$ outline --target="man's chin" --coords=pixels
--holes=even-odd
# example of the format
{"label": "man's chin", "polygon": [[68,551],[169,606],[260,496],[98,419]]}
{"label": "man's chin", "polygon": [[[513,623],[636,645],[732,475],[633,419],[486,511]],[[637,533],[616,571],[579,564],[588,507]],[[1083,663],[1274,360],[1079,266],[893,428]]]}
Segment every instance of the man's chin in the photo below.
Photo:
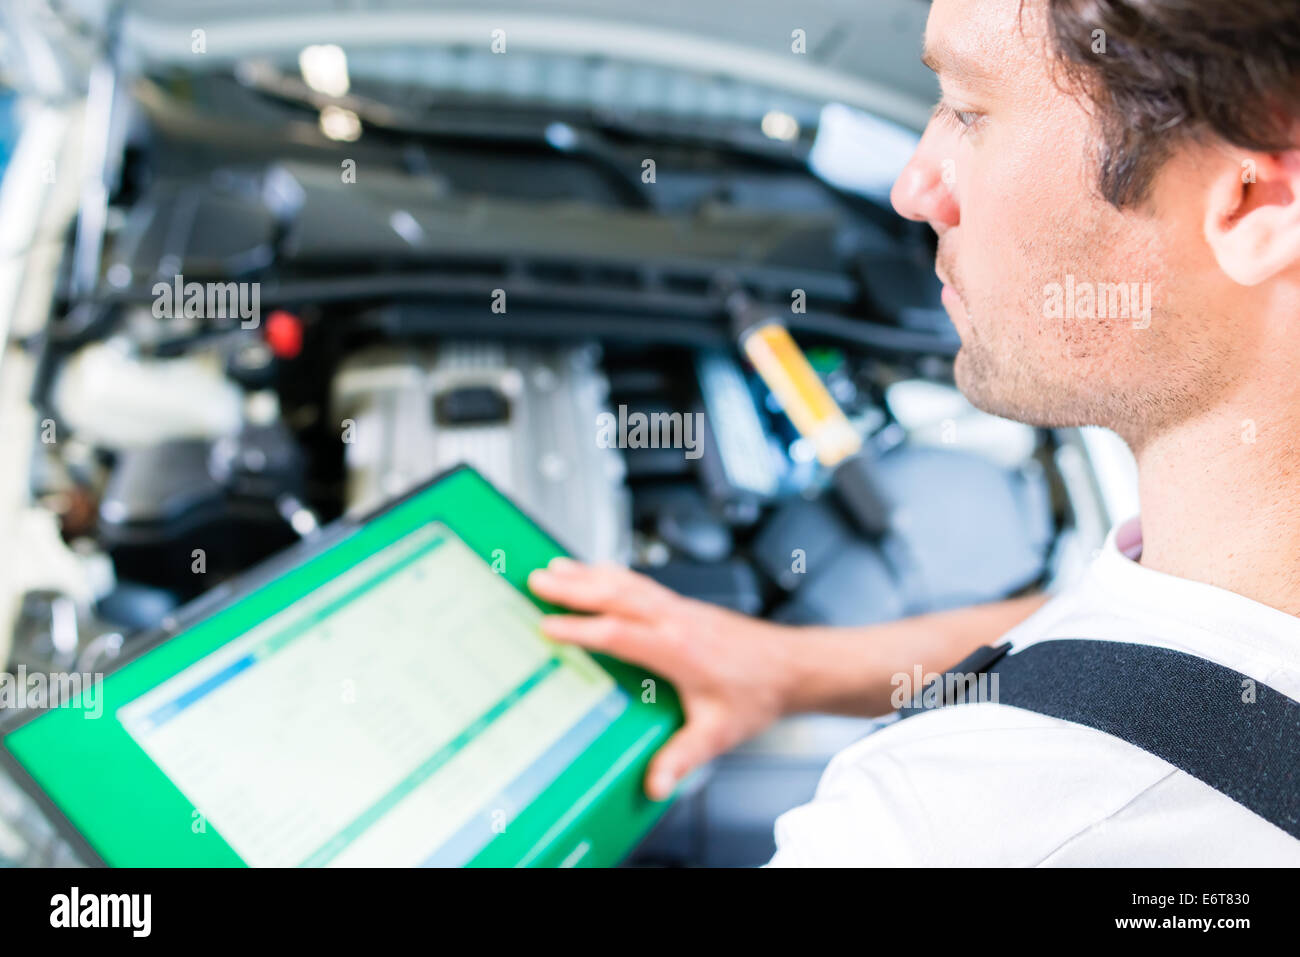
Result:
{"label": "man's chin", "polygon": [[970,343],[963,341],[954,360],[953,372],[956,388],[977,408],[981,407],[978,400],[985,390],[985,385],[982,380],[978,359],[972,359]]}
{"label": "man's chin", "polygon": [[1055,387],[1025,383],[1015,372],[1002,370],[978,346],[968,342],[961,347],[954,362],[954,378],[957,388],[974,407],[985,413],[1041,428],[1063,428],[1094,424],[1095,416],[1082,409],[1074,408],[1067,399],[1068,389],[1062,384]]}
{"label": "man's chin", "polygon": [[982,350],[978,344],[965,339],[954,360],[954,379],[957,388],[974,407],[986,413],[1008,418],[1021,418],[1025,410],[1020,408],[1008,391],[1012,384],[1010,376],[997,373],[996,366]]}

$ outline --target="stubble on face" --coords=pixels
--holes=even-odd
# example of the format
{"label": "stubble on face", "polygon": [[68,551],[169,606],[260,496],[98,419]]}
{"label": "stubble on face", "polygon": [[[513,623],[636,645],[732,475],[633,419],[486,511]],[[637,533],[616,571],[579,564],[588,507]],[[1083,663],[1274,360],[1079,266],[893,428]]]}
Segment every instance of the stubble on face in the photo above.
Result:
{"label": "stubble on face", "polygon": [[[1038,56],[1035,81],[1018,84],[1027,101],[1002,108],[992,122],[1006,124],[995,136],[1000,155],[982,155],[975,164],[981,180],[967,183],[960,227],[940,238],[938,268],[961,299],[961,311],[954,319],[963,339],[954,370],[958,386],[973,404],[988,412],[1041,427],[1104,426],[1116,430],[1137,448],[1152,434],[1198,414],[1232,386],[1235,372],[1225,367],[1222,331],[1195,300],[1187,245],[1195,240],[1193,224],[1162,217],[1155,199],[1141,208],[1118,211],[1099,195],[1096,130],[1089,106],[1076,92],[1063,91],[1051,78],[1051,64],[1042,44],[1026,40],[1016,50],[1020,57]],[[1048,289],[1067,284],[1121,284],[1149,291],[1150,317],[1129,314],[1051,315],[1047,307]],[[992,137],[977,148],[994,149]]]}

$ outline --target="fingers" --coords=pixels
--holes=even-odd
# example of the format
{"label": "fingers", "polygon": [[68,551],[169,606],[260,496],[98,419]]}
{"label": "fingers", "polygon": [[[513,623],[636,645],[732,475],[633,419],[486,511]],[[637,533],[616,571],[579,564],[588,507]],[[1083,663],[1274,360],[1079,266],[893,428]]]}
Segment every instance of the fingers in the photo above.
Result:
{"label": "fingers", "polygon": [[645,783],[646,795],[656,801],[666,800],[681,779],[697,767],[717,756],[724,749],[720,746],[718,733],[707,724],[698,721],[689,722],[675,733],[653,758],[647,771]]}
{"label": "fingers", "polygon": [[[613,565],[588,566],[566,559],[557,559],[529,576],[529,586],[536,595],[554,604],[593,614],[544,616],[541,623],[542,632],[552,638],[611,655],[659,673],[670,680],[691,676],[676,629],[663,627],[664,621],[674,619],[668,612],[682,598],[647,577]],[[653,800],[666,800],[683,776],[724,750],[727,735],[710,721],[696,719],[677,731],[654,757],[647,772],[645,790]],[[675,606],[689,612],[690,604]]]}
{"label": "fingers", "polygon": [[541,628],[544,634],[556,640],[614,656],[622,660],[657,670],[664,667],[669,648],[667,643],[657,640],[652,628],[636,620],[616,616],[551,615],[541,618]]}
{"label": "fingers", "polygon": [[611,564],[585,565],[569,559],[556,558],[544,569],[535,570],[528,578],[529,588],[540,597],[555,604],[581,611],[611,613],[651,621],[665,601],[675,599],[676,595],[648,577]]}

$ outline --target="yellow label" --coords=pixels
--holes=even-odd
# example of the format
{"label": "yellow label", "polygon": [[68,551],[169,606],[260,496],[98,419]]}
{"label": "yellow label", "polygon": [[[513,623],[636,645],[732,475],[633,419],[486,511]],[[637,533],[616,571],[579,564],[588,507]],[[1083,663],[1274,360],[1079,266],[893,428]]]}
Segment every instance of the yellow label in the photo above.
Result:
{"label": "yellow label", "polygon": [[787,330],[776,322],[757,327],[743,338],[742,347],[763,380],[776,397],[798,432],[811,442],[821,463],[831,468],[860,449],[861,439]]}

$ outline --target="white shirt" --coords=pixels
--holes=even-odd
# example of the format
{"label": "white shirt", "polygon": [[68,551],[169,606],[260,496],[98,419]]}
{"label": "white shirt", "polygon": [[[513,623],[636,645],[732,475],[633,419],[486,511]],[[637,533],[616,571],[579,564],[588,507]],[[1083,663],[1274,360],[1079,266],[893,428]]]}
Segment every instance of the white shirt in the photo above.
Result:
{"label": "white shirt", "polygon": [[[1167,762],[1105,733],[1003,704],[970,703],[923,713],[888,726],[837,754],[822,776],[814,800],[782,815],[777,821],[775,866],[1085,866],[1300,865],[1300,841]],[[1046,638],[1069,637],[1153,644],[1197,655],[1244,674],[1300,701],[1300,619],[1223,589],[1155,572],[1132,560],[1141,551],[1140,528],[1135,519],[1110,532],[1105,547],[1080,580],[1006,635],[1016,650]]]}

